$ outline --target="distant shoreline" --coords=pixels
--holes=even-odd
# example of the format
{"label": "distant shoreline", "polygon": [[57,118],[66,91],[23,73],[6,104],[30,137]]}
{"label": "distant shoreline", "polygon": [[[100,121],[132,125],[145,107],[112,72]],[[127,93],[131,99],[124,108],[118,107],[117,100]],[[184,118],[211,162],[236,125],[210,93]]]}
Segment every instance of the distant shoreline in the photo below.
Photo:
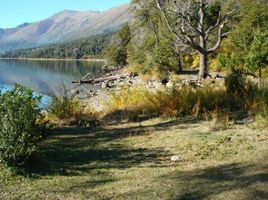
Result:
{"label": "distant shoreline", "polygon": [[104,59],[93,59],[95,58],[89,59],[81,59],[65,58],[6,58],[0,57],[0,60],[25,60],[40,61],[78,61],[93,62],[91,61],[98,62],[106,62],[106,60]]}

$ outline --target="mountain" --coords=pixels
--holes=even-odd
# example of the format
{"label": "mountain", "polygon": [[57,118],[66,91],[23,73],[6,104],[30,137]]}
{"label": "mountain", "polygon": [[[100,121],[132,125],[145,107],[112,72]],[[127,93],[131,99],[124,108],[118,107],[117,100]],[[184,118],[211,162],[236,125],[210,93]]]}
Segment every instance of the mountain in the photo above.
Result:
{"label": "mountain", "polygon": [[86,58],[102,58],[105,49],[109,43],[111,39],[116,33],[112,32],[110,33],[106,33],[89,36],[89,37],[68,42],[56,44],[52,44],[44,46],[35,47],[26,49],[20,49],[16,50],[8,51],[0,55],[0,57],[5,58],[58,58],[62,59],[67,58],[77,59]]}
{"label": "mountain", "polygon": [[112,32],[120,28],[124,24],[130,21],[133,16],[133,12],[130,8],[130,4],[124,4],[124,5],[117,7],[111,9],[103,12],[93,11],[82,11],[84,12],[69,10],[65,10],[54,15],[44,20],[38,22],[32,23],[25,23],[15,28],[5,29],[0,29],[0,52],[2,52],[17,49],[34,47],[53,43],[57,43],[69,41],[86,37],[97,34]]}

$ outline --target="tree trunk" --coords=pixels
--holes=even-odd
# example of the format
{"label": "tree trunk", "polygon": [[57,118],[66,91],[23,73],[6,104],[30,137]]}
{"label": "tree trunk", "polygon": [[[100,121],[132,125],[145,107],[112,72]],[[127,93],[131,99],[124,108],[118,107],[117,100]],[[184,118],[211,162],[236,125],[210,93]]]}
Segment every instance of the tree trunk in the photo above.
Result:
{"label": "tree trunk", "polygon": [[182,71],[182,66],[180,52],[176,52],[176,56],[178,64],[178,69],[176,71],[177,74],[180,74]]}
{"label": "tree trunk", "polygon": [[259,80],[259,86],[261,89],[262,85],[262,69],[263,68],[259,67],[259,78],[258,76]]}
{"label": "tree trunk", "polygon": [[208,76],[207,65],[207,55],[202,53],[199,53],[200,62],[199,67],[199,77],[202,78],[206,78],[207,74]]}

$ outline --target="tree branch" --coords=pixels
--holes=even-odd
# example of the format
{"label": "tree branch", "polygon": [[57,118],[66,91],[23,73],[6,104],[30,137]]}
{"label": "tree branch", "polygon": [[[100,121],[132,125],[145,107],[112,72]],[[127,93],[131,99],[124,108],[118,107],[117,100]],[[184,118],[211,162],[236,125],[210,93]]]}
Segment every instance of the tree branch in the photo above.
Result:
{"label": "tree branch", "polygon": [[[183,19],[181,22],[181,26],[179,32],[179,33],[172,28],[171,24],[166,15],[166,14],[160,4],[158,0],[156,0],[156,4],[162,15],[163,15],[164,19],[165,20],[169,30],[181,41],[185,44],[190,46],[196,50],[200,52],[205,52],[205,50],[197,44],[195,43],[194,38],[197,35],[190,35],[185,29],[185,22],[187,22]],[[198,34],[197,32],[196,34]]]}
{"label": "tree branch", "polygon": [[219,26],[218,35],[217,41],[215,45],[213,45],[215,46],[207,50],[208,54],[211,53],[215,52],[220,46],[221,43],[224,37],[227,37],[225,36],[229,33],[222,33],[224,26],[229,22],[227,21],[224,22]]}
{"label": "tree branch", "polygon": [[182,37],[175,31],[173,29],[165,13],[160,5],[159,1],[157,0],[155,0],[157,8],[158,8],[162,15],[165,21],[167,26],[171,33],[172,32],[175,36],[175,37],[181,40],[182,41],[184,41]]}
{"label": "tree branch", "polygon": [[236,8],[232,10],[226,14],[225,15],[222,19],[221,12],[221,11],[219,12],[217,20],[215,24],[215,25],[212,26],[208,28],[206,32],[205,33],[205,39],[207,40],[214,29],[215,29],[222,23],[231,15],[235,12],[236,12]]}

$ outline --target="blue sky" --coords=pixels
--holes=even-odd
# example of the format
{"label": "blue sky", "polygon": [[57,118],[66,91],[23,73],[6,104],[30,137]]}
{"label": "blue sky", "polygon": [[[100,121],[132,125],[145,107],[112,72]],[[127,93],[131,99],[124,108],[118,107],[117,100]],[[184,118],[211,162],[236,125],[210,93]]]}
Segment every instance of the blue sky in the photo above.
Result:
{"label": "blue sky", "polygon": [[116,6],[126,3],[130,2],[130,0],[1,0],[0,11],[0,28],[9,28],[14,27],[25,22],[33,22],[44,19],[56,13],[65,9],[78,10],[84,11],[87,10],[94,10],[103,11]]}

